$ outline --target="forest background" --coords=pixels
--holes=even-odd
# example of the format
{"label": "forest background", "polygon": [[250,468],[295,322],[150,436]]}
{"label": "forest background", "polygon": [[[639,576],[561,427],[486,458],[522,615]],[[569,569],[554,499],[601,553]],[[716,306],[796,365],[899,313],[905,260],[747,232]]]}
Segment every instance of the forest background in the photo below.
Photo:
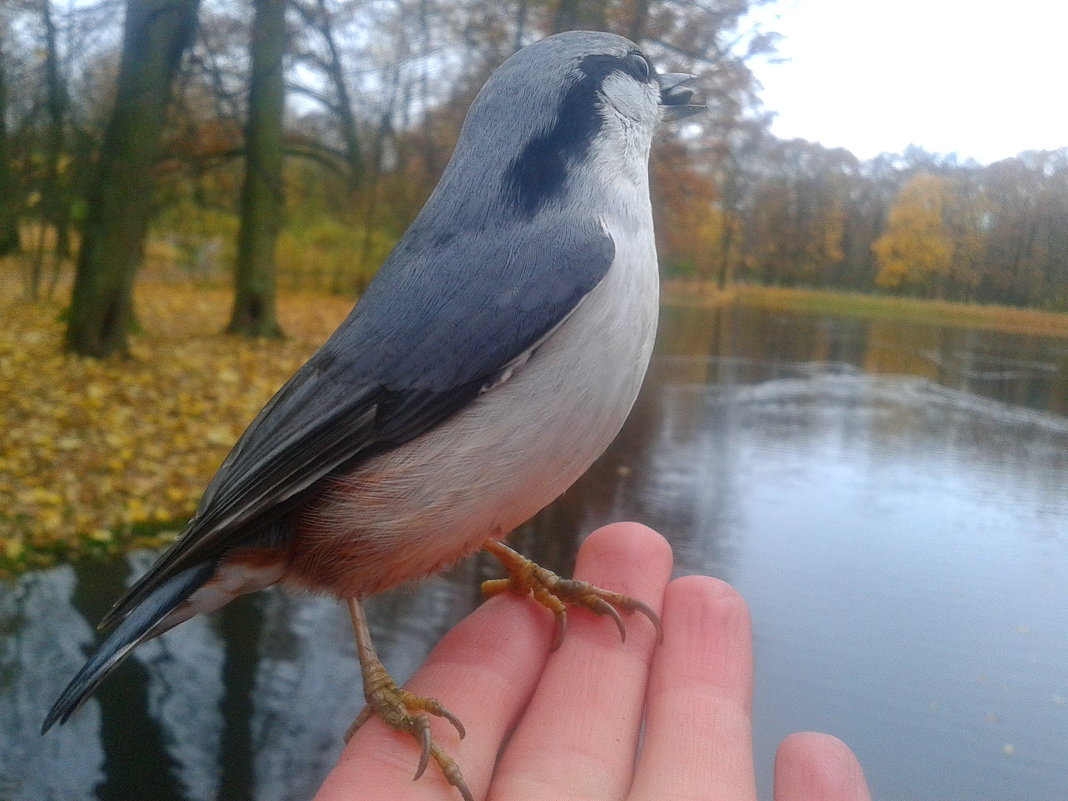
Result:
{"label": "forest background", "polygon": [[[914,147],[862,161],[846,150],[772,136],[750,62],[775,56],[777,34],[750,21],[751,0],[135,0],[5,0],[0,6],[0,289],[11,321],[0,338],[0,407],[10,431],[0,463],[0,562],[88,533],[90,542],[110,543],[115,530],[187,517],[210,473],[256,410],[341,318],[418,211],[447,161],[468,105],[490,72],[517,48],[552,32],[577,28],[612,30],[639,42],[662,71],[694,73],[708,113],[661,131],[650,167],[664,277],[723,287],[740,283],[815,288],[1068,310],[1068,149],[1027,152],[986,166]],[[254,337],[246,347],[215,335],[223,330]],[[278,291],[298,305],[279,311]],[[134,356],[118,362],[79,357]]]}
{"label": "forest background", "polygon": [[[65,259],[76,257],[81,226],[124,227],[120,235],[89,231],[106,251],[84,268],[108,271],[108,259],[143,263],[205,282],[232,284],[235,264],[253,275],[274,270],[285,287],[321,289],[351,295],[361,289],[422,205],[447,160],[468,104],[491,70],[519,46],[551,32],[579,27],[614,30],[640,42],[664,69],[694,72],[710,109],[703,118],[662,134],[652,166],[661,254],[666,276],[893,293],[1068,310],[1068,150],[1029,152],[986,166],[915,148],[861,162],[849,152],[800,140],[782,141],[768,133],[772,111],[762,108],[748,60],[774,56],[776,33],[748,25],[749,0],[518,0],[494,4],[468,0],[130,0],[81,0],[62,5],[49,0],[7,0],[0,19],[0,256],[22,249],[24,290],[31,298],[52,292]],[[270,334],[274,322],[237,320],[236,328]],[[94,209],[134,209],[110,220]],[[277,268],[269,263],[277,231]],[[264,315],[249,302],[245,316]],[[85,352],[112,348],[89,342]]]}

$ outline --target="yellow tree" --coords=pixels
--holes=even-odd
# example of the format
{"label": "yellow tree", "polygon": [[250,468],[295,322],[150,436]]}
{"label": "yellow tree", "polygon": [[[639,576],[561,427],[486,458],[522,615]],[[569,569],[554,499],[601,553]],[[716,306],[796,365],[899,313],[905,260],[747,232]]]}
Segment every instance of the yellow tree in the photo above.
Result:
{"label": "yellow tree", "polygon": [[945,214],[952,201],[953,190],[950,180],[944,177],[921,173],[908,180],[903,186],[889,212],[885,232],[871,245],[880,267],[875,280],[878,286],[895,291],[911,287],[931,290],[941,296],[947,278],[953,272],[954,250],[953,237],[946,223]]}

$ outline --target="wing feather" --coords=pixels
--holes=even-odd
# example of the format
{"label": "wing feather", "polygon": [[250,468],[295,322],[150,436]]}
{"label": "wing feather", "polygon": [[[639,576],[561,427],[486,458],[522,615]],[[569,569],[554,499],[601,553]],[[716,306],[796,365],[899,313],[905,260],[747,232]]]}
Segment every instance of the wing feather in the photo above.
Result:
{"label": "wing feather", "polygon": [[605,275],[614,255],[614,244],[600,226],[582,227],[551,217],[540,224],[514,222],[501,230],[435,241],[426,236],[416,221],[345,322],[267,404],[238,441],[205,492],[197,512],[180,537],[114,607],[101,626],[120,620],[170,577],[191,566],[220,557],[230,547],[257,543],[256,537],[271,522],[309,501],[325,478],[353,466],[370,455],[397,446],[434,427],[492,386],[505,372],[520,368],[532,350],[548,337]]}

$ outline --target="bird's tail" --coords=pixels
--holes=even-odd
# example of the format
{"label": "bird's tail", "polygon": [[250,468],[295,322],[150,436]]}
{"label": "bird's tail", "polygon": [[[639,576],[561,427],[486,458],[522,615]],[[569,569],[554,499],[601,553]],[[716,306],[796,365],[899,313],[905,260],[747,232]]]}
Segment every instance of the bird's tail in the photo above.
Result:
{"label": "bird's tail", "polygon": [[186,569],[164,582],[143,601],[121,622],[69,683],[46,717],[42,727],[42,735],[57,722],[62,724],[77,710],[108,675],[121,664],[135,646],[171,627],[187,617],[182,615],[172,620],[165,620],[185,600],[211,577],[216,566],[212,560]]}

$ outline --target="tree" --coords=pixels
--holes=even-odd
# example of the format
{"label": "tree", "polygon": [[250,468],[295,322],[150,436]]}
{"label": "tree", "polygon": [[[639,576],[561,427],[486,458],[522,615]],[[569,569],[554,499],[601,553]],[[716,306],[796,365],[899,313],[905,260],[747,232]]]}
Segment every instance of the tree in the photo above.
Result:
{"label": "tree", "polygon": [[761,143],[767,135],[768,117],[747,118],[740,108],[736,108],[722,120],[726,124],[718,142],[709,147],[704,159],[714,171],[714,178],[719,196],[718,209],[721,228],[718,251],[714,254],[716,287],[723,289],[734,280],[743,261],[742,244],[744,206],[748,188],[757,179],[749,173],[754,164],[754,154],[760,152]]}
{"label": "tree", "polygon": [[0,256],[11,254],[19,250],[18,207],[10,163],[7,123],[7,87],[5,71],[4,44],[4,20],[0,18]]}
{"label": "tree", "polygon": [[898,291],[908,286],[916,286],[933,290],[941,297],[946,276],[951,272],[954,253],[952,238],[943,217],[951,190],[948,178],[921,173],[905,183],[889,213],[887,225],[884,234],[872,245],[880,266],[876,279],[878,287]]}
{"label": "tree", "polygon": [[693,155],[676,139],[666,138],[658,141],[651,163],[651,187],[660,261],[667,272],[702,279],[710,278],[723,237],[723,220],[717,201],[716,187],[711,178],[700,171]]}
{"label": "tree", "polygon": [[332,88],[333,96],[301,86],[301,90],[310,95],[327,107],[337,121],[347,168],[347,180],[350,191],[355,191],[363,180],[365,170],[364,157],[358,123],[354,112],[345,74],[343,61],[334,27],[334,17],[325,0],[315,0],[311,3],[292,2],[292,6],[307,26],[317,32],[325,50],[322,56],[308,47],[302,57],[319,68]]}
{"label": "tree", "polygon": [[887,153],[862,163],[847,189],[842,251],[844,259],[840,269],[831,274],[833,286],[855,290],[870,290],[875,287],[875,277],[878,272],[878,264],[872,246],[882,233],[886,222],[888,211],[899,191],[902,177]]}
{"label": "tree", "polygon": [[44,255],[47,225],[52,224],[55,235],[54,259],[69,257],[69,204],[61,187],[60,166],[64,154],[65,122],[67,103],[65,87],[60,74],[56,27],[50,0],[39,0],[39,11],[45,36],[45,52],[46,97],[45,102],[48,118],[46,145],[40,191],[42,212],[33,262],[31,269],[29,293],[32,300],[38,300],[44,267]]}
{"label": "tree", "polygon": [[88,210],[72,296],[65,342],[67,349],[82,355],[100,357],[128,351],[127,330],[133,319],[133,280],[141,261],[151,206],[152,172],[160,141],[172,80],[183,53],[194,37],[199,0],[128,0],[115,104],[104,137],[87,205]]}
{"label": "tree", "polygon": [[763,282],[788,285],[798,284],[825,285],[844,259],[843,243],[845,215],[851,181],[859,167],[853,155],[840,148],[828,149],[817,144],[795,139],[788,141],[771,140],[760,152],[754,154],[765,173],[751,191],[745,223],[747,259],[750,268]]}
{"label": "tree", "polygon": [[578,29],[603,30],[607,28],[607,2],[603,0],[558,0],[557,8],[552,23],[552,33]]}
{"label": "tree", "polygon": [[275,295],[276,281],[275,250],[282,219],[283,198],[282,177],[283,118],[285,91],[283,76],[283,58],[286,40],[284,0],[255,0],[251,44],[251,69],[245,142],[245,176],[241,194],[241,224],[239,233],[234,302],[228,332],[249,336],[278,337],[282,333],[277,320]]}
{"label": "tree", "polygon": [[980,274],[980,289],[985,295],[996,296],[1008,302],[1060,308],[1068,307],[1068,152],[1068,148],[1056,151],[1032,151],[992,164],[983,170],[977,180],[987,206]]}

